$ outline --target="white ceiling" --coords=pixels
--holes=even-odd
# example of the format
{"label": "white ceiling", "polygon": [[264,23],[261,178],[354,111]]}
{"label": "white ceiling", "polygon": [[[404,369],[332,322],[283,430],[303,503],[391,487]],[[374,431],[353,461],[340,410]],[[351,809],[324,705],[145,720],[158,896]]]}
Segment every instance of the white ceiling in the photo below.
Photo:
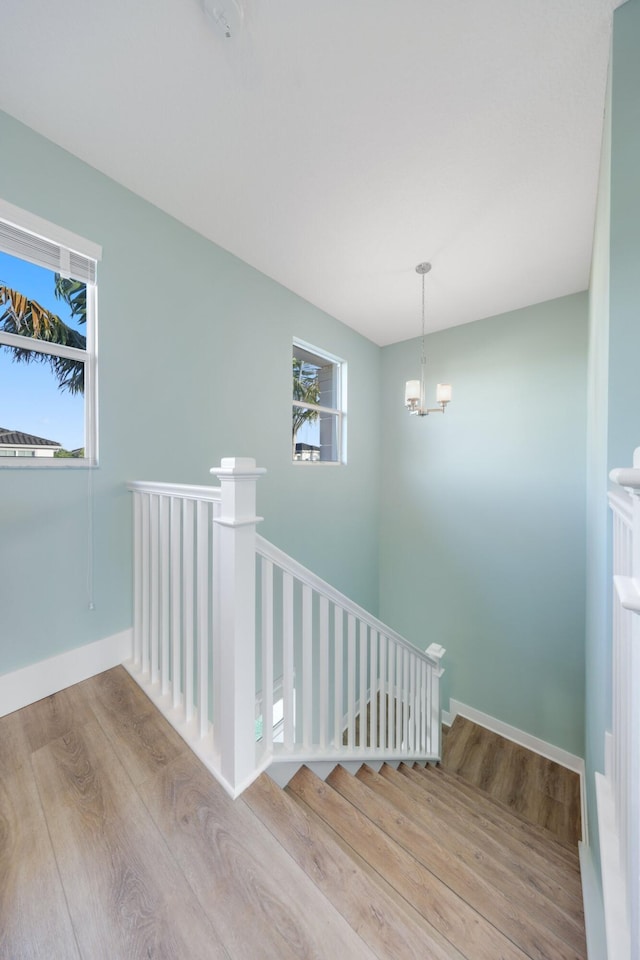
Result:
{"label": "white ceiling", "polygon": [[420,281],[413,269],[423,259],[434,264],[427,281],[427,328],[444,328],[585,289],[588,283],[612,12],[619,0],[244,0],[244,26],[230,41],[217,34],[198,0],[1,0],[0,108],[381,345],[419,335]]}

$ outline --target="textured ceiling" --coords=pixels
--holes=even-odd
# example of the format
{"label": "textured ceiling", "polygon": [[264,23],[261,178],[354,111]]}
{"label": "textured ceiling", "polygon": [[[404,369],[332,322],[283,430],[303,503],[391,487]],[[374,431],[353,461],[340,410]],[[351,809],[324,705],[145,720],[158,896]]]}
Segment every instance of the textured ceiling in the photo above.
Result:
{"label": "textured ceiling", "polygon": [[0,108],[381,345],[419,334],[420,281],[413,269],[423,259],[434,265],[427,279],[428,329],[443,328],[585,289],[588,283],[612,12],[614,0],[243,0],[243,27],[229,41],[217,34],[198,0],[1,0]]}

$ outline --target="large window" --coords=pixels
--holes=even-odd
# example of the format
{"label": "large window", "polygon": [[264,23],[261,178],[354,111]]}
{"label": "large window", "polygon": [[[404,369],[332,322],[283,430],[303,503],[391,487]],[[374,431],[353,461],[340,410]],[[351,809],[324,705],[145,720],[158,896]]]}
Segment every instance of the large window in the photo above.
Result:
{"label": "large window", "polygon": [[100,250],[96,245],[0,200],[0,466],[52,466],[96,463],[97,457],[96,415],[96,273]]}
{"label": "large window", "polygon": [[344,463],[346,434],[345,425],[345,363],[338,358],[323,352],[301,341],[294,340],[292,356],[292,455],[294,461],[310,463]]}

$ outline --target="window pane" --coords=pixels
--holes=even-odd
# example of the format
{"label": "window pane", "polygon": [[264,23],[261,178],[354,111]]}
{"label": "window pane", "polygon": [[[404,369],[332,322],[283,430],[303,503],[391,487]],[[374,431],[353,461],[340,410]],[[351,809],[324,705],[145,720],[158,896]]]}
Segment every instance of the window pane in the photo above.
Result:
{"label": "window pane", "polygon": [[309,408],[292,407],[293,422],[292,427],[293,445],[293,460],[326,461],[334,462],[338,460],[338,415],[332,413],[328,414]]}
{"label": "window pane", "polygon": [[[84,398],[82,394],[60,389],[60,381],[67,373],[60,370],[60,365],[72,362],[27,350],[19,352],[8,346],[0,345],[0,431],[32,435],[81,456],[84,445]],[[46,444],[38,444],[38,455],[54,455]],[[20,447],[18,441],[14,457]],[[26,446],[26,439],[22,437],[22,443]],[[0,441],[0,446],[9,446]]]}
{"label": "window pane", "polygon": [[320,393],[318,375],[320,366],[303,358],[300,354],[305,352],[294,347],[292,366],[293,373],[292,384],[292,398],[298,402],[316,404],[320,404]]}
{"label": "window pane", "polygon": [[0,251],[0,330],[10,333],[68,345],[80,349],[86,349],[86,285],[79,281],[68,280],[58,277],[51,271]]}

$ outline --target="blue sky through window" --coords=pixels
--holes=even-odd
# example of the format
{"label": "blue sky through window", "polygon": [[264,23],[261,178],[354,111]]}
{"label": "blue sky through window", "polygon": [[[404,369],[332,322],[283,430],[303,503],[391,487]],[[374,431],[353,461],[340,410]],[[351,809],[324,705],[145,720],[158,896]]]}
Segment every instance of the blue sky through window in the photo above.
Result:
{"label": "blue sky through window", "polygon": [[[65,449],[72,450],[84,446],[84,397],[59,390],[57,381],[47,363],[16,363],[12,351],[5,346],[0,346],[0,427],[32,434],[60,443]],[[54,272],[0,252],[0,283],[18,291],[57,315],[69,326],[86,336],[85,326],[72,317],[68,305],[62,300],[56,299],[54,292]]]}

